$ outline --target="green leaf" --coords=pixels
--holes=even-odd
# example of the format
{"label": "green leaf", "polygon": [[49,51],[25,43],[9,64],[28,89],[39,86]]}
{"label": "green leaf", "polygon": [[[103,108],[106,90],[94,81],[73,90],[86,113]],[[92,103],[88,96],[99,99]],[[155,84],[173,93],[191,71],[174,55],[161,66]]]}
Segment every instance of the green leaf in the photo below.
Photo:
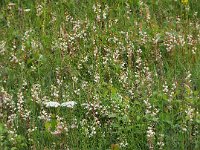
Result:
{"label": "green leaf", "polygon": [[51,128],[51,124],[48,120],[48,122],[45,122],[45,128],[48,132]]}
{"label": "green leaf", "polygon": [[57,120],[55,119],[54,118],[51,122],[51,126],[52,130],[55,130],[57,125]]}
{"label": "green leaf", "polygon": [[199,125],[200,123],[200,119],[196,119],[196,121]]}

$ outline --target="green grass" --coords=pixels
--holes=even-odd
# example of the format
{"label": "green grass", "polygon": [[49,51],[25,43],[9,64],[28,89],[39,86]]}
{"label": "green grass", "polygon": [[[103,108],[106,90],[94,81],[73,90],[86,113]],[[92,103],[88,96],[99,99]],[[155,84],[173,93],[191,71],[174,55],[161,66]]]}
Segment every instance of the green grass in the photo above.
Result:
{"label": "green grass", "polygon": [[[26,150],[30,149],[37,150],[61,150],[65,149],[76,150],[115,150],[119,149],[126,150],[152,149],[196,150],[200,149],[200,138],[199,134],[200,126],[199,103],[200,89],[200,26],[200,17],[199,13],[200,5],[197,0],[192,0],[186,5],[182,4],[180,0],[157,1],[121,0],[109,1],[103,0],[99,1],[89,0],[51,0],[37,1],[4,0],[0,2],[0,83],[1,90],[0,95],[0,150]],[[77,103],[73,108],[60,106],[56,107],[48,107],[48,102],[57,102],[61,104],[72,100]]]}

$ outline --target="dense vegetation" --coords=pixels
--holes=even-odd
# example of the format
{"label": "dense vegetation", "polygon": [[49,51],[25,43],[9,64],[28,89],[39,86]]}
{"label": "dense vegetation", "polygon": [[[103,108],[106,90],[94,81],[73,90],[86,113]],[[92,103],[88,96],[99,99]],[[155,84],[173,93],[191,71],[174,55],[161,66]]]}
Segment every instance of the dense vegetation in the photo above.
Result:
{"label": "dense vegetation", "polygon": [[153,149],[176,150],[200,150],[200,145],[200,97],[200,13],[200,5],[199,0],[151,0],[86,0],[29,0],[25,1],[19,0],[0,0],[0,122],[0,149],[5,150],[67,150],[140,150]]}

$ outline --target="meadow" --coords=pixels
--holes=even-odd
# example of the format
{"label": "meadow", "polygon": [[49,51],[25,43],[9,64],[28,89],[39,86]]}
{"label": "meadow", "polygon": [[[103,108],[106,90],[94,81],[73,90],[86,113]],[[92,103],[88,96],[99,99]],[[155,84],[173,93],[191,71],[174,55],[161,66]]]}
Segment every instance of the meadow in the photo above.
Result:
{"label": "meadow", "polygon": [[0,0],[0,150],[200,150],[200,116],[199,112],[200,106],[200,0],[70,0]]}

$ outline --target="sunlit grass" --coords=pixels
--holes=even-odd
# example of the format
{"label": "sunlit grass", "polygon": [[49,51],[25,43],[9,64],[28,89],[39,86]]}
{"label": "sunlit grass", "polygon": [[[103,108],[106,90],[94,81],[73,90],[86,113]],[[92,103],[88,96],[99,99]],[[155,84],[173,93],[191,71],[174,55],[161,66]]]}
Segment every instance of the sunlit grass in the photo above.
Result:
{"label": "sunlit grass", "polygon": [[199,15],[200,5],[197,0],[189,1],[163,1],[131,0],[101,1],[61,0],[53,1],[49,0],[24,2],[17,0],[2,0],[0,4],[0,89],[0,141],[2,150],[25,150],[29,149],[40,150],[46,149],[93,150],[112,150],[125,149],[129,150],[148,149],[190,149],[198,150],[200,146],[199,126],[200,122],[199,108],[200,72],[200,34]]}

